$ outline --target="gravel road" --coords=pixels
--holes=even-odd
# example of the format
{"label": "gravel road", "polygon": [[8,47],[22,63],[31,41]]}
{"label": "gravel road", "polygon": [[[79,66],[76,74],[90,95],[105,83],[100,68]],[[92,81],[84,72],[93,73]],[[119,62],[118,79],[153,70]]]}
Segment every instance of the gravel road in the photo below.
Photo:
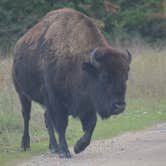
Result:
{"label": "gravel road", "polygon": [[73,155],[72,159],[66,160],[68,159],[59,159],[58,155],[53,155],[49,153],[40,155],[41,156],[36,156],[32,159],[23,163],[22,163],[17,166],[166,166],[166,123],[160,124],[154,127],[141,131],[142,132],[129,133],[116,137],[112,139],[103,140],[99,140],[92,142],[88,148],[83,152],[77,155],[73,153],[72,148],[71,151]]}

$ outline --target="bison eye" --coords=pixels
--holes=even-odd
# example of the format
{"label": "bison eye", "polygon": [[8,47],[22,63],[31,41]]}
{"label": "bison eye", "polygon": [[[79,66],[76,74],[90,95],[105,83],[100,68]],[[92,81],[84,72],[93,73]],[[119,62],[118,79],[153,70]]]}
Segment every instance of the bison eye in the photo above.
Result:
{"label": "bison eye", "polygon": [[88,73],[90,75],[94,77],[97,77],[98,73],[97,69],[90,63],[83,63],[82,68],[82,69]]}

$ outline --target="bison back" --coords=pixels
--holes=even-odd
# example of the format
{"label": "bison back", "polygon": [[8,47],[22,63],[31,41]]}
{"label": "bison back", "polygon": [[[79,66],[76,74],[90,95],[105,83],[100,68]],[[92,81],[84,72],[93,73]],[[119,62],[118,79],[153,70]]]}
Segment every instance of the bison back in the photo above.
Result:
{"label": "bison back", "polygon": [[50,12],[45,16],[33,27],[17,42],[15,51],[18,51],[24,46],[32,51],[39,50],[41,45],[41,43],[49,43],[49,49],[51,49],[55,54],[57,56],[68,55],[66,56],[75,55],[80,55],[90,51],[95,47],[107,45],[107,41],[104,38],[91,19],[83,14],[72,9],[63,8],[65,9],[61,9]]}

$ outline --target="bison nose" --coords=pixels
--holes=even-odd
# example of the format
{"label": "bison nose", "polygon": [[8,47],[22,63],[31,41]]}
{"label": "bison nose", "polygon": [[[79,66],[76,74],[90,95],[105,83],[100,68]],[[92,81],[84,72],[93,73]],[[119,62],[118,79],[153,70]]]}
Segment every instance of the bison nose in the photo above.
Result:
{"label": "bison nose", "polygon": [[114,106],[115,112],[118,112],[116,113],[124,111],[126,103],[125,105],[125,102],[120,102],[122,103],[115,103]]}
{"label": "bison nose", "polygon": [[114,105],[116,109],[123,109],[125,106],[125,104],[116,104]]}

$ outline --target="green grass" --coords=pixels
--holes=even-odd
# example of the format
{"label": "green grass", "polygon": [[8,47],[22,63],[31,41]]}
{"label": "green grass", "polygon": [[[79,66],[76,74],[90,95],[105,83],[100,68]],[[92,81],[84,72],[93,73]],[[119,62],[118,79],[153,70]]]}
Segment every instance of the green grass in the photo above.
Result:
{"label": "green grass", "polygon": [[[126,111],[122,114],[117,116],[113,116],[108,119],[103,121],[99,118],[92,138],[93,140],[98,139],[110,138],[117,135],[130,131],[136,131],[155,124],[165,122],[166,120],[166,90],[165,86],[166,76],[166,60],[165,51],[158,52],[154,50],[142,48],[137,49],[134,50],[136,54],[133,61],[131,68],[130,78],[128,83],[127,102],[127,106]],[[19,101],[15,91],[12,84],[11,77],[11,59],[7,59],[1,60],[0,58],[0,165],[16,165],[16,163],[29,158],[37,154],[44,153],[48,151],[48,136],[46,128],[45,129],[43,114],[44,112],[41,107],[36,104],[33,104],[32,111],[30,126],[31,146],[31,151],[23,153],[22,154],[19,150],[23,129],[23,120],[21,114]],[[81,137],[82,133],[80,122],[76,119],[70,118],[69,121],[69,125],[67,131],[67,139],[69,146],[73,146],[76,141]]]}

